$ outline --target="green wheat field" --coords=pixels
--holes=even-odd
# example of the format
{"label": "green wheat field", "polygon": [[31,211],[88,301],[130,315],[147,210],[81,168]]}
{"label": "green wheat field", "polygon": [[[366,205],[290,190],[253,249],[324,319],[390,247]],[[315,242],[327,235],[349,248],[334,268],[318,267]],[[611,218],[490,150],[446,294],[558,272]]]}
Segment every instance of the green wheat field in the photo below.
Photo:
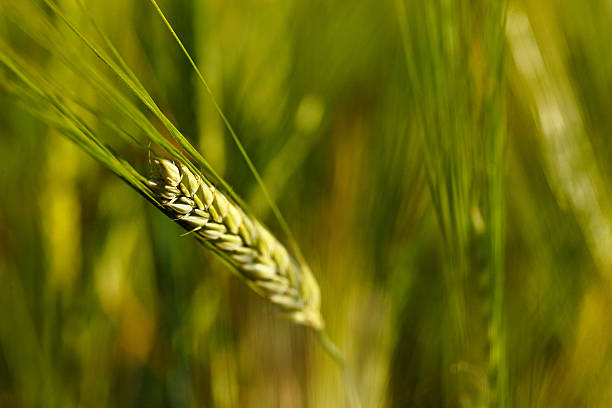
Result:
{"label": "green wheat field", "polygon": [[612,2],[600,0],[0,0],[0,407],[89,408],[107,407],[316,408],[424,407],[499,408],[612,407],[612,15]]}

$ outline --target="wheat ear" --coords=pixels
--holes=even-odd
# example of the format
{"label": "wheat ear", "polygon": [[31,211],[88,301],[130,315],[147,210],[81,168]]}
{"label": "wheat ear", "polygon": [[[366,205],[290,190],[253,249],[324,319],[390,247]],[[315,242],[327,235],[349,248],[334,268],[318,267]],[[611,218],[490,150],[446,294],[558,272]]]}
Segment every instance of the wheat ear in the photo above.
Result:
{"label": "wheat ear", "polygon": [[154,159],[154,172],[148,183],[167,214],[201,241],[205,242],[237,271],[255,291],[280,309],[290,320],[319,330],[323,328],[323,321],[320,312],[320,293],[317,283],[307,266],[298,264],[289,254],[283,245],[261,224],[232,202],[203,177],[195,174],[182,164],[163,159]]}

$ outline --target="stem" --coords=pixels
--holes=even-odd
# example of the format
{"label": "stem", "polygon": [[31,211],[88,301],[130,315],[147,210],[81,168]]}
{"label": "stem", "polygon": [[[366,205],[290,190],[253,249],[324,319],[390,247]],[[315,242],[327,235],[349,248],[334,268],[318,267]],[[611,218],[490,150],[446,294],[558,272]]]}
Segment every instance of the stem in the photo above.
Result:
{"label": "stem", "polygon": [[320,343],[326,352],[337,364],[342,371],[343,381],[348,398],[350,407],[355,408],[361,408],[361,403],[356,388],[355,383],[347,366],[346,362],[342,353],[329,337],[325,329],[316,330],[317,337]]}

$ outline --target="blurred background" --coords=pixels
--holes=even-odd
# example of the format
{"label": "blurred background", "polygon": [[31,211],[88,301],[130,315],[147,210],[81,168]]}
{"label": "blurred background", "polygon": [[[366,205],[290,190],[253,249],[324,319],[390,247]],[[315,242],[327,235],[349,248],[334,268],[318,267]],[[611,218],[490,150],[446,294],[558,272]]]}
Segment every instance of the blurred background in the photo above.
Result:
{"label": "blurred background", "polygon": [[[612,144],[608,141],[612,126],[612,2],[599,0],[575,1],[352,0],[160,0],[160,6],[198,62],[213,91],[291,227],[322,289],[322,309],[330,336],[343,351],[364,407],[608,407],[612,405]],[[2,65],[0,89],[0,407],[348,407],[341,372],[308,330],[281,318],[213,256],[103,166],[36,117],[9,90],[15,78]],[[163,110],[261,219],[284,240],[269,207],[199,81],[150,3],[144,0],[83,0],[89,11]],[[42,1],[0,0],[0,44],[88,109],[90,128],[145,175],[150,164],[146,150],[116,135],[123,122],[89,76],[74,69],[75,60],[100,62]],[[96,31],[76,0],[57,0],[57,4],[86,34],[100,43]]]}

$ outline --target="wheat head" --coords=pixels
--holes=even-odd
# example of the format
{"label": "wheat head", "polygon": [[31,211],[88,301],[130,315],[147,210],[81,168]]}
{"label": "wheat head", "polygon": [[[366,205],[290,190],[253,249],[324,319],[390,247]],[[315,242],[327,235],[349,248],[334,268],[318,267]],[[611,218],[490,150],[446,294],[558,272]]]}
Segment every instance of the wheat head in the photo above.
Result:
{"label": "wheat head", "polygon": [[306,265],[302,265],[292,258],[284,246],[261,224],[232,202],[203,177],[195,174],[184,165],[165,159],[155,159],[153,163],[154,168],[152,177],[148,181],[149,186],[162,205],[164,211],[183,227],[188,230],[187,234],[195,234],[199,240],[207,243],[219,255],[233,266],[236,270],[256,292],[278,307],[281,312],[294,322],[320,330],[324,326],[320,311],[320,294],[318,286],[312,274]]}

